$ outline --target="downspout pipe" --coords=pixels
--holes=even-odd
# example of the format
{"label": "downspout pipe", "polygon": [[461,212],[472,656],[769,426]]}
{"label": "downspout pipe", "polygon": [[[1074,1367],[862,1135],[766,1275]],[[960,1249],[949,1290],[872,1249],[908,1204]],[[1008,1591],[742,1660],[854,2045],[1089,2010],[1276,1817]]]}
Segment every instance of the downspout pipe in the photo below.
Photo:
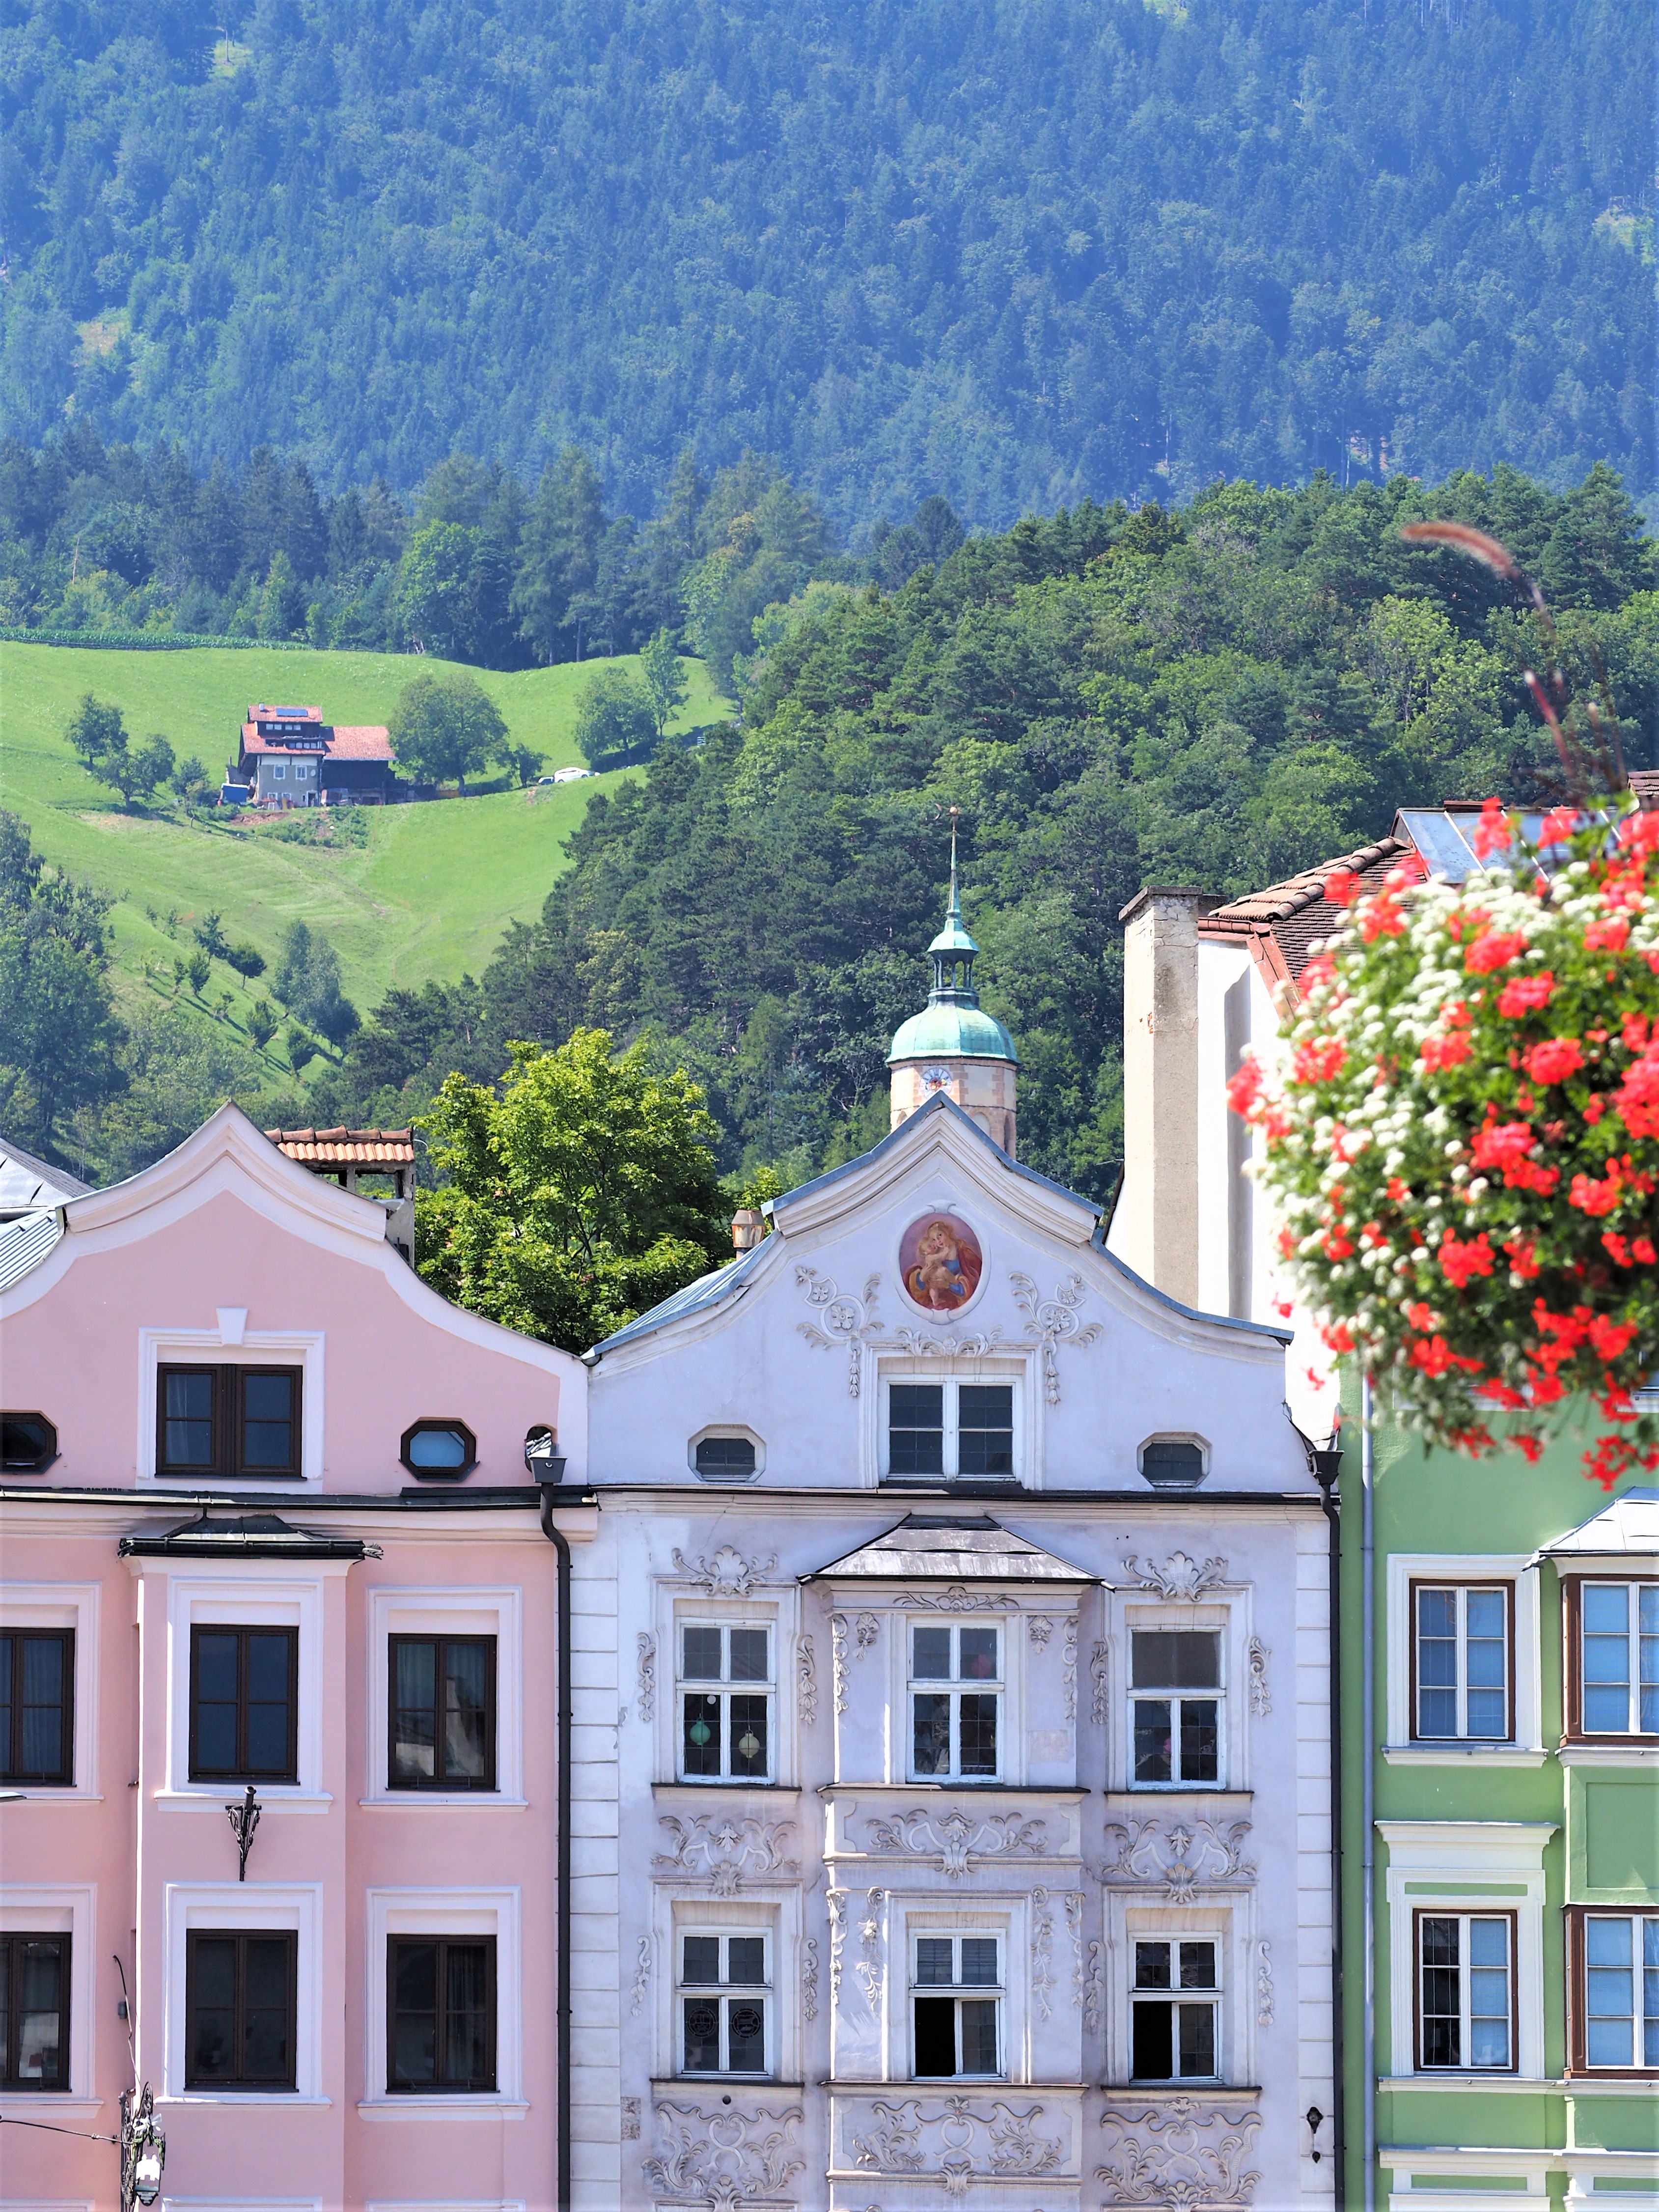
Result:
{"label": "downspout pipe", "polygon": [[1375,1581],[1375,1470],[1371,1385],[1367,1376],[1361,1383],[1362,1580],[1361,1662],[1362,1805],[1361,1866],[1364,1956],[1363,2075],[1364,2212],[1376,2212],[1376,1601]]}
{"label": "downspout pipe", "polygon": [[1344,2212],[1346,2192],[1346,2160],[1344,1974],[1343,1968],[1343,1786],[1341,1713],[1342,1686],[1340,1615],[1340,1528],[1338,1486],[1342,1452],[1334,1445],[1328,1449],[1310,1446],[1310,1459],[1328,1528],[1328,1678],[1330,1720],[1331,1936],[1332,2045],[1332,2147],[1334,2212]]}
{"label": "downspout pipe", "polygon": [[572,1559],[568,1541],[553,1521],[553,1507],[557,1491],[557,1477],[539,1482],[541,1530],[556,1552],[557,1672],[557,1818],[556,1943],[556,2205],[558,2212],[571,2212],[571,1835],[573,1757],[573,1717],[571,1601]]}

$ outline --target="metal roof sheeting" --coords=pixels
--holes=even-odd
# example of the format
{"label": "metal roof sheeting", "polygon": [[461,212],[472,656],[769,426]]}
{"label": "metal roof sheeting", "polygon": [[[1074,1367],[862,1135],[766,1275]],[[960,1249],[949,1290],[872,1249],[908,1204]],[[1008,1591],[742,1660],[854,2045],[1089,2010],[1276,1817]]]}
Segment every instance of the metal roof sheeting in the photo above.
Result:
{"label": "metal roof sheeting", "polygon": [[42,1261],[55,1247],[63,1234],[59,1214],[54,1210],[22,1216],[0,1227],[0,1291],[9,1288]]}
{"label": "metal roof sheeting", "polygon": [[1091,1584],[1097,1578],[1006,1530],[990,1517],[913,1515],[884,1534],[802,1579],[807,1581],[844,1578],[962,1583],[974,1581]]}

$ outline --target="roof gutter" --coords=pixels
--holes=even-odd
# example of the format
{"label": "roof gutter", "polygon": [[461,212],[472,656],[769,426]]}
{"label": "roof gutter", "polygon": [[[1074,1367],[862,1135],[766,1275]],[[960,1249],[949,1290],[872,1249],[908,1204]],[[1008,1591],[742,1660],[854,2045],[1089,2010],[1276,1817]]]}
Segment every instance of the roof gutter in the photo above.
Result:
{"label": "roof gutter", "polygon": [[[1322,1449],[1309,1444],[1310,1466],[1322,1492],[1322,1508],[1328,1526],[1328,1668],[1330,1741],[1331,1914],[1332,2062],[1332,2147],[1334,2212],[1344,2212],[1346,2194],[1345,2103],[1343,1905],[1343,1835],[1341,1726],[1340,1534],[1339,1480],[1342,1452],[1339,1448]],[[1314,2159],[1320,2157],[1315,2129]]]}
{"label": "roof gutter", "polygon": [[571,2212],[571,1832],[573,1761],[573,1718],[571,1601],[572,1559],[568,1542],[552,1518],[557,1481],[540,1483],[540,1526],[556,1552],[557,1675],[556,1692],[557,1807],[556,1930],[556,2206],[558,2212]]}

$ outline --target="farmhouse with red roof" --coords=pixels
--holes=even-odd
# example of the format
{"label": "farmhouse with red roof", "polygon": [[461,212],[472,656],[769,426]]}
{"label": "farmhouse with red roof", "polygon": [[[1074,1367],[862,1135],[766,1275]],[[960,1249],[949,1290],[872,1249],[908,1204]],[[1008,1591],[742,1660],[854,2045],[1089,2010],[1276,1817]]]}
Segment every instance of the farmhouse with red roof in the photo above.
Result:
{"label": "farmhouse with red roof", "polygon": [[255,804],[301,805],[385,803],[396,797],[389,732],[383,726],[332,726],[324,723],[320,708],[253,703],[240,729],[239,758],[229,765],[229,781],[250,788]]}

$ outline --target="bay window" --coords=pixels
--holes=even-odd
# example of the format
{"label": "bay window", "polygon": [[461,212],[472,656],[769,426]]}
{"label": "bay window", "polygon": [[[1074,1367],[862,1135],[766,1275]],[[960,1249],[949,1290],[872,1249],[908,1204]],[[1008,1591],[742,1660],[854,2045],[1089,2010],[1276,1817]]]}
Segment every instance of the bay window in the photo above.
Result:
{"label": "bay window", "polygon": [[1569,1735],[1639,1737],[1659,1735],[1659,1582],[1573,1579],[1566,1584],[1569,1656]]}
{"label": "bay window", "polygon": [[1221,1632],[1218,1630],[1133,1630],[1130,1632],[1132,1777],[1134,1786],[1219,1786],[1221,1777],[1222,1714]]}
{"label": "bay window", "polygon": [[1002,1940],[997,1935],[921,1935],[915,1937],[912,1966],[913,2070],[916,2078],[996,2077],[1001,2071]]}
{"label": "bay window", "polygon": [[1571,1991],[1571,2071],[1627,2075],[1659,2074],[1659,1914],[1605,1911],[1569,1907],[1569,1960]]}

